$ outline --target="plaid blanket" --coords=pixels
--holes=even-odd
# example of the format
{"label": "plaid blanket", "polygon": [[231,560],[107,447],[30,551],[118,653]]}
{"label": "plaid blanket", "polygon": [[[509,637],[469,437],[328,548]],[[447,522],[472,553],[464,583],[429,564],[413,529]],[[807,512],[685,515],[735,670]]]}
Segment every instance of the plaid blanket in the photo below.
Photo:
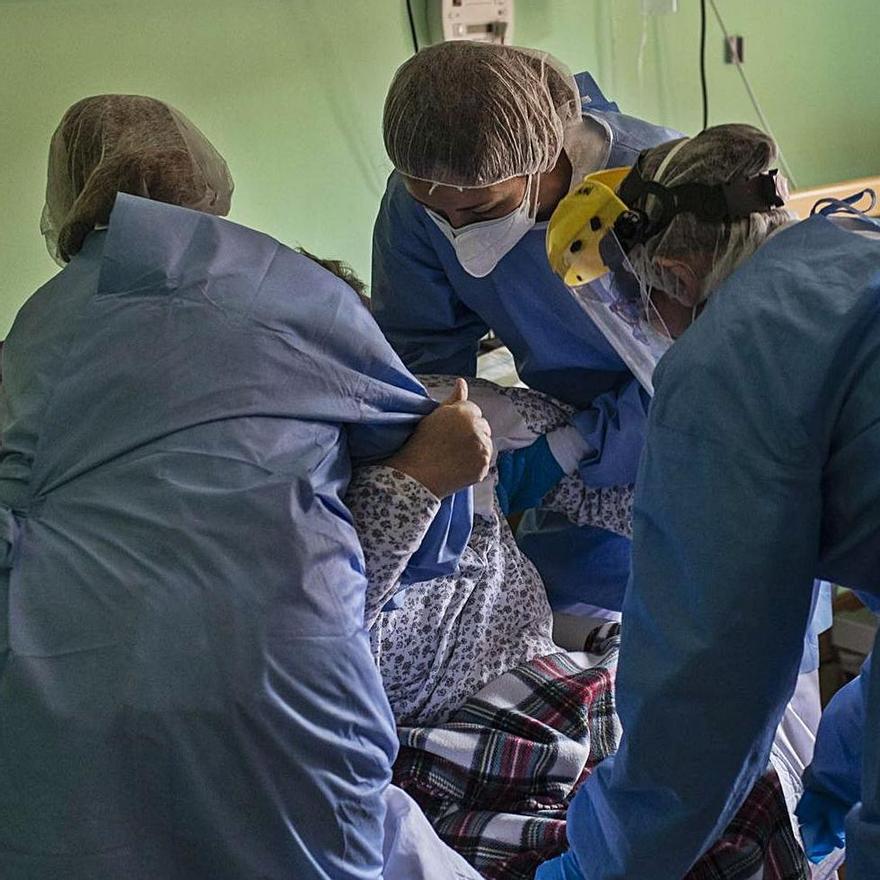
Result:
{"label": "plaid blanket", "polygon": [[[471,698],[447,723],[434,727],[399,728],[401,748],[394,770],[394,781],[418,802],[442,839],[467,859],[488,880],[532,880],[538,865],[567,849],[565,822],[566,810],[579,785],[599,762],[617,749],[621,730],[615,711],[613,686],[619,643],[619,624],[608,624],[592,632],[582,654],[559,653],[528,662],[500,677]],[[747,880],[763,869],[765,880],[807,880],[810,871],[792,830],[784,798],[774,771],[761,779],[721,839],[687,876],[687,880]]]}
{"label": "plaid blanket", "polygon": [[755,785],[746,801],[715,845],[688,873],[686,880],[737,880],[759,876],[766,880],[807,880],[812,875],[803,851],[795,836],[779,780],[774,770],[769,770]]}

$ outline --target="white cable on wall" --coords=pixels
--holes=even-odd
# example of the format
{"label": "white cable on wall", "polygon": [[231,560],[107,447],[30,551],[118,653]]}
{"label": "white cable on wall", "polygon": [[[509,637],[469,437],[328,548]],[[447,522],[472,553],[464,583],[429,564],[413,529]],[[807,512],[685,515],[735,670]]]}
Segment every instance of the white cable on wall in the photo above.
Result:
{"label": "white cable on wall", "polygon": [[[777,143],[779,162],[786,174],[792,189],[796,188],[796,182],[789,166],[784,157],[783,152],[778,140],[772,130],[760,104],[752,88],[738,55],[734,52],[732,56],[735,65],[741,77],[747,93],[764,130]],[[715,0],[709,0],[716,18],[726,41],[730,41],[731,37],[723,21]]]}
{"label": "white cable on wall", "polygon": [[644,89],[644,63],[648,40],[649,14],[643,10],[642,15],[642,20],[641,35],[637,58],[637,79],[640,92]]}

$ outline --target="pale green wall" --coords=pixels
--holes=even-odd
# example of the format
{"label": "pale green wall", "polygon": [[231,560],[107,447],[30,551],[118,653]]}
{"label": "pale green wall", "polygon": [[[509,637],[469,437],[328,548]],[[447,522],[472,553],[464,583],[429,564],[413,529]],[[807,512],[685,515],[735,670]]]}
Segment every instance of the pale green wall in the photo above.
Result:
{"label": "pale green wall", "polygon": [[[347,257],[363,275],[368,275],[370,229],[388,168],[381,146],[380,117],[383,95],[394,69],[408,56],[411,43],[402,0],[0,0],[0,336],[23,301],[53,270],[38,233],[48,138],[66,107],[83,95],[109,91],[146,93],[167,99],[192,117],[227,157],[237,184],[232,218],[323,254]],[[731,29],[745,35],[747,67],[802,185],[880,171],[880,61],[875,50],[880,14],[879,0],[720,0]],[[681,0],[677,15],[650,20],[641,83],[636,65],[641,32],[640,0],[518,0],[517,41],[553,50],[572,66],[590,68],[627,111],[692,130],[699,122],[696,0]],[[709,23],[713,120],[753,119],[733,69],[720,64],[721,38],[713,21]]]}
{"label": "pale green wall", "polygon": [[[880,28],[879,0],[719,0],[718,6],[730,32],[745,36],[745,69],[773,131],[781,143],[798,185],[802,187],[880,173],[880,55],[876,49]],[[678,13],[649,18],[641,80],[638,61],[644,18],[639,14],[642,0],[597,0],[589,5],[593,9],[599,55],[595,75],[624,110],[692,132],[700,129],[702,114],[698,64],[699,0],[680,0]],[[710,8],[707,47],[711,124],[728,121],[758,122],[735,67],[723,63],[723,38]]]}

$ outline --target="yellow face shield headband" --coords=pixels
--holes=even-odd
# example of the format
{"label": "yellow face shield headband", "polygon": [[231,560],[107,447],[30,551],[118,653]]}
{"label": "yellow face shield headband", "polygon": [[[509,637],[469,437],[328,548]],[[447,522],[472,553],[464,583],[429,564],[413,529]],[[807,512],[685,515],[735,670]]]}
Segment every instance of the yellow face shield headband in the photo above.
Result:
{"label": "yellow face shield headband", "polygon": [[[680,213],[689,213],[708,223],[743,219],[754,213],[764,213],[783,206],[787,193],[787,182],[774,170],[720,184],[683,183],[670,188],[642,177],[636,165],[632,168],[616,168],[588,175],[579,186],[559,203],[548,224],[547,241],[548,258],[554,271],[570,287],[577,287],[595,281],[609,270],[608,257],[628,253],[635,244],[642,243],[660,232]],[[644,206],[648,196],[657,199],[657,206],[649,216]],[[606,237],[613,232],[615,239],[605,242]],[[678,151],[675,146],[664,162]]]}
{"label": "yellow face shield headband", "polygon": [[615,192],[631,170],[630,166],[605,170],[588,175],[578,187],[562,199],[554,211],[549,222],[546,240],[548,259],[555,273],[571,288],[592,282],[608,272],[600,251],[600,243],[606,235],[614,230],[615,223],[628,208]]}

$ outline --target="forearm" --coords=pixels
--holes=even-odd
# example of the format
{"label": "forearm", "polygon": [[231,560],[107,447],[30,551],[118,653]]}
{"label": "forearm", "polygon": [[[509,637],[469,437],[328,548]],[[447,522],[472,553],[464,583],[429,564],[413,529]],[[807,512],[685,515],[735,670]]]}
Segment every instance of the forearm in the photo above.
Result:
{"label": "forearm", "polygon": [[807,788],[835,797],[850,807],[861,799],[861,782],[863,735],[865,723],[867,683],[871,668],[870,656],[859,676],[836,693],[824,711],[817,736],[816,748],[811,766],[806,770],[805,781]]}
{"label": "forearm", "polygon": [[633,486],[617,486],[598,488],[587,486],[578,475],[567,475],[546,495],[541,504],[542,508],[560,513],[576,525],[583,526],[588,525],[604,529],[627,538],[632,538]]}
{"label": "forearm", "polygon": [[367,581],[365,608],[365,625],[369,629],[384,606],[394,594],[409,560],[419,547],[440,507],[440,500],[414,478],[386,465],[372,465],[358,468],[354,471],[346,498],[363,551]]}
{"label": "forearm", "polygon": [[579,471],[585,483],[594,487],[623,486],[634,483],[646,435],[648,401],[647,396],[634,379],[622,388],[599,396],[589,408],[578,413],[571,419],[589,450],[580,461]]}
{"label": "forearm", "polygon": [[580,475],[580,463],[591,455],[592,450],[574,425],[566,425],[547,433],[548,446],[565,475],[540,503],[542,507],[562,514],[576,525],[602,528],[627,538],[632,538],[632,511],[633,485],[600,487],[590,486]]}

